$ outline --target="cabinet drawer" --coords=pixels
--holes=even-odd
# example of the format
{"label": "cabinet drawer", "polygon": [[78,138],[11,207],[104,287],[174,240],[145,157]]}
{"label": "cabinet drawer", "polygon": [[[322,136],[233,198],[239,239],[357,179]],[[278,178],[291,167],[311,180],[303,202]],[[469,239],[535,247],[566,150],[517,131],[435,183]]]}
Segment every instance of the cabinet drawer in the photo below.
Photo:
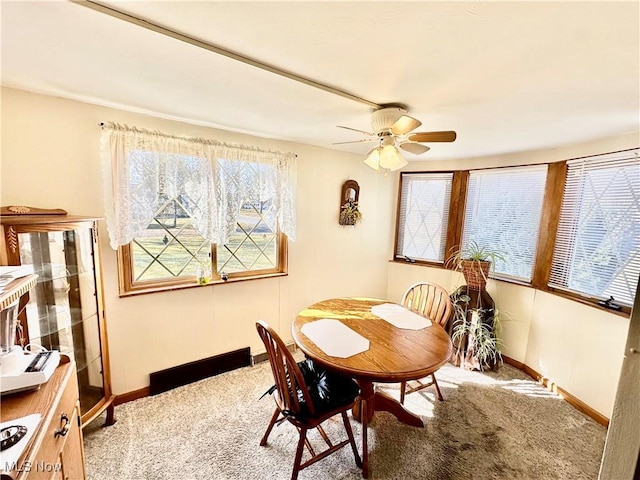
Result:
{"label": "cabinet drawer", "polygon": [[41,479],[60,478],[62,470],[61,452],[68,438],[73,435],[79,435],[78,416],[78,387],[76,381],[69,381],[66,386],[58,404],[52,410],[48,419],[49,423],[42,426],[46,431],[41,445],[30,468],[29,480]]}

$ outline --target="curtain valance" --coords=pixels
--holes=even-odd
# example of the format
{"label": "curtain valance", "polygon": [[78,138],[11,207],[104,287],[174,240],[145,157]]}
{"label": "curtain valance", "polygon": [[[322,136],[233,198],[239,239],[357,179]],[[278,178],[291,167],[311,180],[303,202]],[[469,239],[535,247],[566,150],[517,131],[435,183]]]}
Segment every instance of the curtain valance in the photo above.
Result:
{"label": "curtain valance", "polygon": [[102,125],[101,155],[104,183],[104,199],[106,220],[112,248],[128,244],[145,230],[153,220],[155,214],[168,200],[180,196],[182,206],[192,219],[193,226],[204,238],[218,245],[225,245],[235,230],[240,209],[244,204],[269,203],[269,213],[264,220],[274,231],[277,226],[291,241],[295,240],[296,221],[295,216],[296,154],[200,138],[182,137],[111,123]]}

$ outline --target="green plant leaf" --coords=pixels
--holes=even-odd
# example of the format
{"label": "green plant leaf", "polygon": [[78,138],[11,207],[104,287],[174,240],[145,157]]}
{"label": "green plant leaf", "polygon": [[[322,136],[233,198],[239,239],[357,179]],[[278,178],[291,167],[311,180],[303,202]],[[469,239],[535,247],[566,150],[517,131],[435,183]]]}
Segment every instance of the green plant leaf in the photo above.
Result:
{"label": "green plant leaf", "polygon": [[481,262],[482,261],[490,261],[493,267],[497,259],[498,260],[506,261],[501,251],[485,246],[480,246],[476,241],[471,240],[463,247],[453,247],[446,262],[446,266],[452,266],[456,269],[460,269],[462,262],[468,260]]}

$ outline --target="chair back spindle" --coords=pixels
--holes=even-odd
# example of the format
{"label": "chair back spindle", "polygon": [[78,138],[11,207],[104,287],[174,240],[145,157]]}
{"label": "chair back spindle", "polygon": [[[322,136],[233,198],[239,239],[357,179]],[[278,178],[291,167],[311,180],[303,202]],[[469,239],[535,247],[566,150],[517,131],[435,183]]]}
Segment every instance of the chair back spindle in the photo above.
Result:
{"label": "chair back spindle", "polygon": [[425,282],[419,282],[409,287],[403,296],[401,303],[405,306],[416,311],[442,326],[445,327],[452,311],[452,306],[449,295],[446,290],[438,285]]}
{"label": "chair back spindle", "polygon": [[303,395],[303,400],[310,415],[315,415],[315,409],[301,372],[294,358],[280,338],[266,322],[260,320],[257,324],[257,330],[266,348],[276,387],[276,401],[280,409],[284,412],[290,412],[294,415],[299,415],[301,411],[299,392]]}

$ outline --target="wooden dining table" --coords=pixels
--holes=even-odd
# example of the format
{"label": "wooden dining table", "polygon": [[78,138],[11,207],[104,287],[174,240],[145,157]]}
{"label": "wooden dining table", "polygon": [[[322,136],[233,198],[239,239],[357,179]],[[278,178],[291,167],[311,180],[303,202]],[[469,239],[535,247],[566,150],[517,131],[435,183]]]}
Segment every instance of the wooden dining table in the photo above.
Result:
{"label": "wooden dining table", "polygon": [[[424,427],[422,419],[409,411],[393,397],[374,390],[374,383],[395,383],[423,378],[433,373],[448,361],[454,351],[449,335],[441,326],[434,322],[420,329],[399,328],[371,312],[371,308],[380,305],[394,303],[379,299],[356,297],[328,299],[314,304],[299,312],[292,326],[292,335],[295,343],[307,357],[331,370],[336,371],[355,379],[360,387],[360,395],[353,410],[354,418],[362,422],[363,477],[368,479],[369,465],[367,439],[368,425],[376,411],[385,411],[394,415],[400,422],[417,427]],[[304,325],[323,319],[337,320],[369,341],[368,349],[345,358],[328,355],[302,331]]]}

